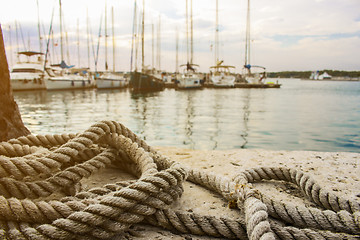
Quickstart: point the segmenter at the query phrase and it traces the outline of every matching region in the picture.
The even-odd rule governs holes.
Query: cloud
[[[334,69],[350,70],[359,69],[359,64],[354,60],[359,53],[360,55],[360,50],[357,46],[359,42],[359,37],[350,37],[342,39],[304,38],[298,41],[298,44],[285,47],[282,46],[281,43],[270,38],[257,43],[256,48],[253,52],[253,61],[260,65],[271,66],[272,70],[270,71],[284,71],[289,69],[302,71],[303,70]],[[267,56],[274,56],[271,59]],[[323,61],[325,57],[327,61]]]
[[[359,53],[360,17],[358,10],[360,6],[359,0],[274,0],[270,2],[266,0],[251,1],[251,58],[254,64],[266,66],[269,71],[286,70],[307,70],[317,66],[328,66],[335,69],[360,69],[355,53]],[[158,0],[145,0],[146,13],[145,18],[146,61],[151,61],[151,28],[154,23],[156,36],[159,16],[161,16],[161,48],[163,59],[163,66],[173,70],[175,65],[177,30],[179,35],[179,62],[184,61],[186,49],[185,40],[186,35],[185,26],[185,1],[171,0],[166,1]],[[246,24],[246,0],[219,1],[220,47],[220,55],[227,64],[236,65],[239,72],[244,60],[244,44]],[[69,0],[62,0],[65,24],[72,52],[77,53],[77,20],[79,19],[81,56],[84,56],[83,63],[87,63],[87,11],[89,16],[90,27],[92,31],[91,41],[97,45],[100,20],[100,16],[104,15],[105,1]],[[208,71],[208,67],[214,63],[214,53],[210,46],[214,45],[215,23],[215,0],[193,0],[194,38],[194,52],[196,61],[201,65],[201,71]],[[15,45],[15,19],[22,24],[24,37],[27,46],[29,38],[31,47],[38,49],[37,30],[37,11],[36,2],[23,0],[13,0],[2,6],[2,13],[0,19],[6,40],[7,48],[9,45],[8,26],[12,25],[12,44]],[[119,68],[129,70],[131,39],[133,24],[134,1],[107,0],[109,33],[111,36],[111,7],[114,7],[114,24]],[[52,11],[54,10],[54,36],[59,37],[59,22],[58,1],[38,0],[41,25],[47,35],[49,28]],[[104,53],[104,38],[100,38],[100,54]],[[140,11],[142,7],[142,0],[136,0]],[[109,49],[113,43],[109,38]],[[11,49],[15,51],[14,45]],[[103,61],[104,56],[99,60]]]
[[[344,33],[336,33],[324,35],[274,35],[269,37],[275,41],[276,41],[280,42],[282,47],[287,47],[299,44],[299,41],[305,39],[324,40],[337,40],[349,38],[358,37],[360,38],[360,31],[356,31],[358,32]]]

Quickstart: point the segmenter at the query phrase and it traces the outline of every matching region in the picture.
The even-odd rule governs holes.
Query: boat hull
[[[43,78],[44,77],[37,76],[39,77],[29,78],[11,78],[11,86],[13,91],[17,91],[36,90],[45,90],[46,88],[45,82]]]
[[[125,80],[121,80],[107,79],[96,79],[96,84],[98,89],[102,89],[119,88],[123,88],[127,87]]]
[[[83,89],[96,87],[92,79],[74,79],[62,77],[55,77],[53,78],[46,79],[46,86],[47,90],[56,90],[75,89]]]
[[[235,86],[235,80],[236,80],[235,76],[213,76],[212,75],[211,80],[213,84],[213,87],[224,88],[231,88]]]
[[[178,89],[198,89],[203,87],[200,79],[181,79],[179,80],[178,81],[176,87]]]
[[[162,80],[158,79],[151,75],[139,72],[132,72],[129,84],[131,90],[135,92],[144,92],[161,91],[165,88],[165,84]]]
[[[118,74],[110,72],[106,72],[108,73],[104,73],[98,77],[96,77],[96,85],[98,89],[103,89],[120,88],[124,88],[128,86],[128,82],[126,78],[125,78],[123,74]]]
[[[42,58],[40,57],[33,60],[33,57],[40,55],[41,57],[41,53],[31,53],[30,51],[31,56],[28,56],[27,60],[22,59],[16,64],[14,66],[10,74],[10,80],[13,91],[32,90],[41,90],[46,89],[46,86],[44,78],[45,74],[43,69],[44,64]],[[26,52],[17,54],[20,56],[24,55]]]

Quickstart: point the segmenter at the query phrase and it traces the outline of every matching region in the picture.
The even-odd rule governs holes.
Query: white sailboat
[[[95,87],[95,82],[93,76],[89,72],[87,68],[74,68],[74,66],[69,66],[65,63],[63,55],[63,44],[62,21],[62,15],[61,0],[59,0],[60,22],[60,35],[61,59],[61,63],[52,65],[46,68],[47,75],[45,79],[46,81],[46,86],[47,90],[77,89],[91,88]]]
[[[244,77],[247,82],[247,83],[256,84],[261,84],[265,83],[266,75],[266,68],[262,66],[252,65],[250,63],[250,11],[250,0],[248,0],[247,13],[246,37],[245,46],[245,61],[244,68],[245,74],[244,72]]]
[[[222,61],[220,61],[217,65],[213,66],[210,67],[210,75],[211,83],[212,81],[214,87],[225,87],[223,88],[230,87],[234,87],[236,78],[234,74],[231,70],[235,68],[234,66],[226,65],[222,65]]]
[[[62,62],[62,64],[52,65],[51,68],[46,68],[46,72],[48,76],[45,78],[46,82],[46,89],[49,90],[77,89],[92,88],[96,85],[93,78],[89,72],[87,68],[76,68],[69,66],[64,65],[65,62]]]
[[[203,87],[202,82],[200,75],[197,70],[198,66],[199,65],[193,63],[193,31],[192,10],[192,0],[190,0],[190,7],[191,11],[190,16],[190,23],[191,41],[190,45],[191,49],[190,54],[190,60],[189,57],[189,37],[188,35],[189,29],[188,18],[189,20],[188,13],[188,0],[186,0],[186,33],[187,55],[187,63],[179,66],[182,68],[181,74],[177,80],[177,88],[180,89],[188,89],[201,88]]]
[[[115,66],[115,59],[116,61],[115,52],[115,46],[114,25],[114,19],[113,6],[112,9],[112,38],[113,44],[112,42],[113,48],[113,70],[111,71],[108,70],[107,55],[107,36],[108,38],[107,29],[107,8],[105,4],[105,67],[106,71],[98,74],[100,75],[97,77],[96,78],[96,85],[98,89],[120,88],[122,88],[127,87],[128,83],[128,82],[123,73],[116,73]]]
[[[42,53],[42,47],[40,27],[39,9],[38,12],[38,23],[39,45],[39,52],[26,50],[27,51],[17,51],[17,60],[16,64],[12,68],[10,75],[10,81],[12,88],[12,90],[16,91],[21,90],[41,90],[46,89],[44,78],[45,75],[44,70],[44,64],[45,62],[44,57],[44,53]],[[37,1],[38,8],[39,6]]]
[[[234,66],[226,65],[221,65],[223,64],[223,60],[219,61],[219,36],[218,15],[218,0],[216,0],[216,20],[215,41],[215,65],[210,67],[210,79],[213,84],[214,87],[234,87],[236,78],[234,74],[234,73],[230,71],[235,68]]]
[[[33,90],[46,89],[44,78],[44,64],[43,53],[39,52],[29,51],[25,51],[21,52],[18,52],[18,59],[17,63],[13,67],[10,76],[12,89],[15,91],[20,90]]]

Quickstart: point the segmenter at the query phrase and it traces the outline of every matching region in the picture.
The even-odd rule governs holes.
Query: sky
[[[268,72],[285,71],[309,71],[326,69],[352,71],[360,71],[360,0],[250,0],[251,25],[251,38],[250,64],[264,66]],[[115,71],[130,71],[130,65],[134,11],[134,0],[62,0],[64,57],[66,62],[77,66],[95,68],[95,57],[99,43],[97,70],[105,70],[105,1],[107,12],[107,51],[109,68],[113,70],[113,49],[112,26],[114,27],[115,57]],[[2,5],[0,11],[0,21],[3,33],[8,60],[10,67],[16,62],[16,52],[26,50],[40,51],[38,32],[38,17],[40,21],[42,40],[42,51],[46,51],[46,45],[53,11],[53,41],[50,41],[49,58],[52,63],[60,63],[60,53],[59,0],[11,0]],[[176,70],[178,58],[178,65],[186,63],[186,0],[145,0],[145,65],[172,72]],[[224,60],[224,64],[236,66],[236,72],[241,72],[245,57],[245,43],[247,0],[218,0],[219,29],[219,47],[220,59]],[[192,0],[193,10],[193,47],[194,51],[193,62],[199,64],[201,72],[208,72],[210,66],[215,65],[214,46],[216,23],[216,0]],[[142,0],[137,0],[137,13],[141,12],[143,8]],[[138,44],[138,66],[141,66],[141,44]],[[88,39],[90,43],[90,60],[88,56]],[[112,25],[112,8],[114,15],[114,25]],[[89,38],[87,32],[88,26],[91,33]],[[100,22],[102,30],[99,38]],[[160,62],[156,61],[160,55]]]

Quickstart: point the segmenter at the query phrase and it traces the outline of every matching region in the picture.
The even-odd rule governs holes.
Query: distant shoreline
[[[347,81],[356,82],[360,81],[360,78],[352,78],[348,79],[344,78],[340,78],[324,79],[315,79],[301,78],[301,80],[316,81],[345,81],[343,82]]]
[[[330,70],[327,69],[323,70],[319,70],[318,72],[319,76],[325,72],[329,75],[330,75],[332,79],[339,79],[343,81],[342,79],[356,79],[360,82],[360,71],[350,71],[334,70]],[[270,78],[292,78],[309,79],[313,71],[290,71],[272,72],[268,71],[270,72],[267,72],[267,77]]]

